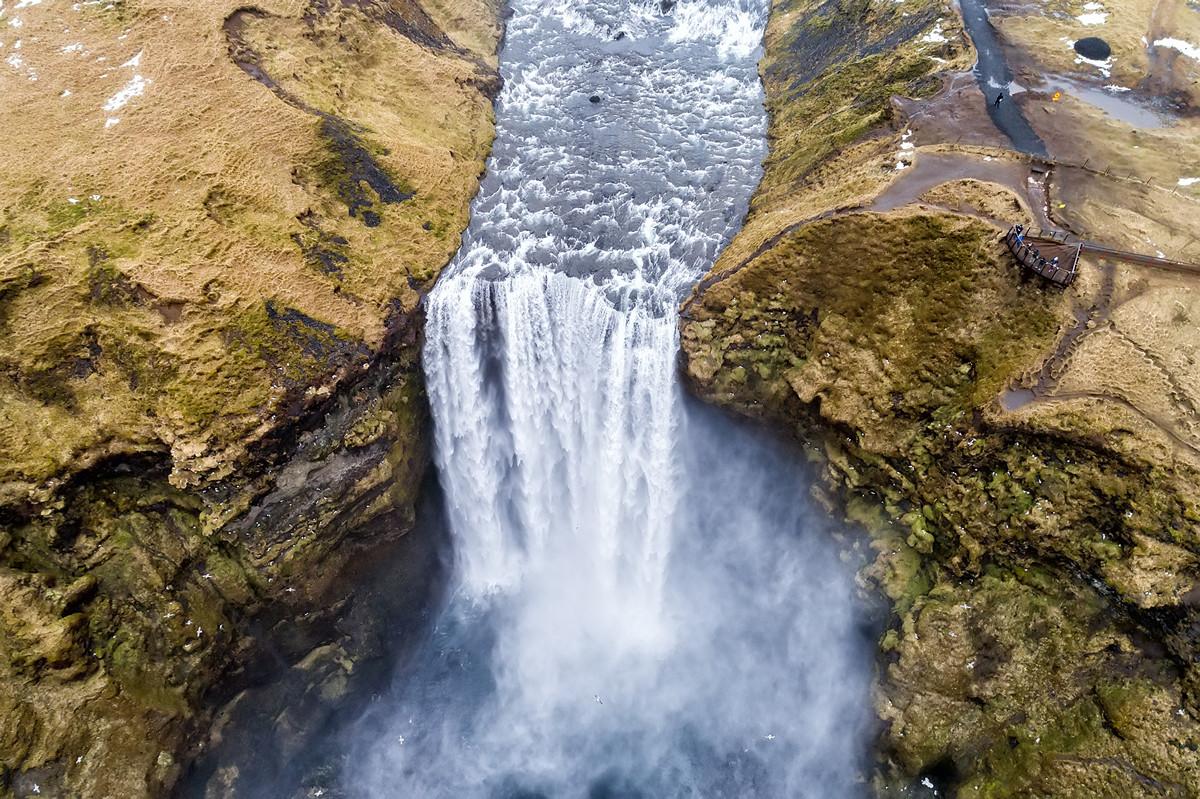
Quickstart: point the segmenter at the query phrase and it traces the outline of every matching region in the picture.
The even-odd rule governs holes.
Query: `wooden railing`
[[[1081,246],[1080,242],[1069,242],[1066,234],[1059,232],[1049,233],[1035,229],[1027,231],[1019,225],[1010,228],[1004,239],[1007,247],[1024,269],[1056,285],[1064,287],[1069,286],[1078,275],[1078,263]],[[1049,259],[1045,258],[1037,244],[1049,245],[1060,254]]]

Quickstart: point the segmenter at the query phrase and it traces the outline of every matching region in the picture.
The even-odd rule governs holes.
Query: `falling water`
[[[682,0],[674,5],[623,0],[513,0],[503,60],[495,149],[460,252],[429,298],[425,367],[436,429],[436,462],[447,499],[454,544],[454,579],[445,608],[418,656],[399,673],[394,695],[379,702],[346,782],[349,793],[374,797],[842,797],[855,788],[866,694],[865,653],[859,649],[849,575],[830,550],[827,537],[807,532],[804,477],[791,456],[726,420],[688,405],[678,383],[676,307],[741,223],[764,156],[765,114],[756,67],[767,0]]]

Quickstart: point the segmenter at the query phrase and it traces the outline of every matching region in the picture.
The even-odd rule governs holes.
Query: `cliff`
[[[410,527],[429,448],[419,365],[420,298],[456,249],[491,141],[500,9],[489,0],[270,0],[258,3],[115,0],[105,3],[0,5],[3,152],[0,189],[0,796],[146,796],[170,791],[186,762],[202,751],[215,710],[280,672],[300,672],[309,690],[331,703],[350,691],[381,642],[379,631],[350,625],[378,598],[346,574],[390,553]],[[238,767],[213,765],[217,794],[237,788]]]
[[[991,18],[1017,82],[1011,98],[1049,149],[1052,166],[1019,155],[987,118],[988,103],[969,72],[976,57],[956,10],[939,0],[776,0],[761,69],[771,117],[769,160],[746,226],[681,310],[686,377],[697,395],[795,436],[820,472],[815,500],[866,530],[873,563],[860,575],[864,589],[886,595],[892,612],[881,641],[875,702],[880,722],[875,789],[887,796],[1040,797],[1190,796],[1200,792],[1200,449],[1196,322],[1200,315],[1200,282],[1191,276],[1084,257],[1079,280],[1065,292],[1021,274],[999,239],[1012,222],[1051,225],[1119,247],[1200,262],[1200,194],[1181,165],[1200,163],[1195,113],[1197,64],[1154,41],[1195,38],[1194,12],[1165,15],[1150,2],[1105,9],[1102,29],[1078,2],[1055,3],[1053,10],[997,7]],[[1089,34],[1109,35],[1114,59],[1101,65],[1074,58],[1073,40]],[[1118,101],[1100,108],[1090,90]]]

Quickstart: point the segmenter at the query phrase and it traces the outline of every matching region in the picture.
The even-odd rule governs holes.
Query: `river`
[[[807,503],[809,481],[794,452],[686,399],[678,378],[677,306],[742,223],[765,153],[766,120],[757,68],[767,0],[683,0],[675,4],[616,0],[513,0],[504,49],[495,147],[460,251],[429,298],[424,365],[436,429],[435,458],[452,534],[453,559],[446,599],[412,657],[398,668],[393,688],[357,726],[343,781],[346,794],[367,797],[816,797],[832,799],[861,793],[872,651],[856,607],[852,568],[844,564]]]

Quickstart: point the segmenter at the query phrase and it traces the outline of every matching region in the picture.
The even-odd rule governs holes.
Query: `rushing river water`
[[[736,230],[761,171],[766,123],[756,68],[767,0],[685,0],[669,6],[628,0],[513,0],[503,58],[497,142],[460,252],[429,298],[425,367],[436,428],[436,463],[446,495],[454,549],[453,577],[437,623],[361,727],[344,786],[350,795],[376,797],[843,797],[858,791],[870,656],[861,639],[850,571],[807,521],[807,484],[792,454],[685,400],[677,375],[677,305]]]

